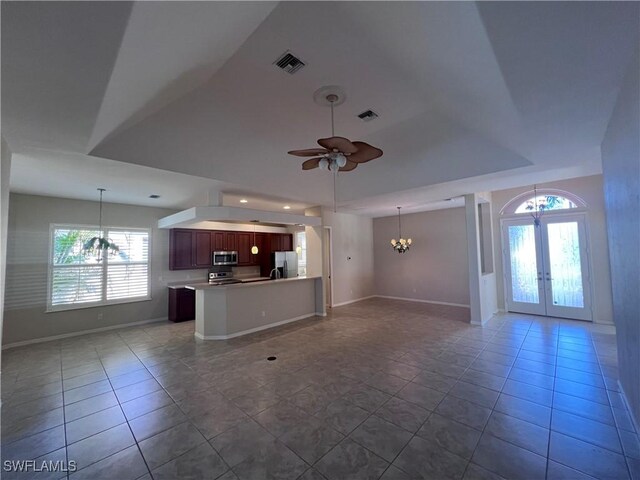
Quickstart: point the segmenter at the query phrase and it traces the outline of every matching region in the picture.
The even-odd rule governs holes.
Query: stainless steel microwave
[[[231,265],[237,265],[238,261],[238,256],[237,251],[214,251],[212,254],[212,266]]]

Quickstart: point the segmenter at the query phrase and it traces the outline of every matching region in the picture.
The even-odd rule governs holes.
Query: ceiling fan
[[[315,157],[302,162],[302,170],[309,170],[318,168],[336,173],[340,171],[352,171],[361,163],[365,163],[383,155],[383,151],[364,142],[358,141],[352,142],[345,137],[335,136],[334,127],[334,107],[344,102],[345,96],[337,87],[323,87],[314,94],[314,98],[318,104],[331,106],[331,137],[318,139],[318,144],[323,148],[315,148],[289,151],[288,154],[303,157]]]

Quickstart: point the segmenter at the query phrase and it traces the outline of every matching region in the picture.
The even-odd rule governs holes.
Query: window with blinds
[[[91,227],[52,225],[52,236],[49,293],[49,310],[59,310],[149,299],[149,230],[137,229],[105,228],[103,232]],[[104,254],[99,260],[95,255],[83,254],[82,247],[85,242],[93,237],[103,235],[118,247],[118,251],[113,254]]]

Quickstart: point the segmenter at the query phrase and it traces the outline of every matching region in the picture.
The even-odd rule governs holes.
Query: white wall
[[[9,203],[9,185],[12,153],[5,140],[1,137],[0,141],[1,145],[0,162],[0,344],[2,343],[3,337],[4,309],[4,304],[6,285],[5,281],[6,277],[6,262],[8,229]]]
[[[151,300],[139,302],[50,313],[45,313],[48,275],[49,234],[50,223],[96,224],[98,219],[98,202],[92,202],[11,193],[9,213],[9,232],[7,258],[7,283],[4,322],[3,345],[17,342],[99,328],[167,317],[167,294],[166,283],[186,279],[204,279],[207,273],[202,270],[168,271],[169,230],[161,230],[156,227],[158,219],[172,213],[172,210],[105,203],[103,211],[103,224],[113,226],[150,228],[152,232],[151,239]]]
[[[636,48],[601,147],[603,164],[604,192],[607,220],[613,296],[613,310],[617,333],[619,379],[637,426],[640,426],[640,205],[640,53]],[[600,254],[605,257],[604,250]]]
[[[332,302],[335,306],[374,295],[375,291],[374,278],[373,223],[371,218],[348,214],[336,213],[328,209],[323,209],[323,226],[330,226],[332,238],[332,254],[333,264],[332,277],[333,281]],[[307,239],[309,250],[309,235]]]
[[[376,218],[373,222],[376,290],[377,295],[399,297],[469,306],[469,268],[467,260],[467,244],[464,208],[453,208],[412,214],[402,215],[402,232],[404,237],[411,237],[413,242],[409,251],[403,254],[395,253],[390,244],[390,240],[398,237],[398,216]]]
[[[537,188],[551,188],[563,190],[577,195],[585,201],[588,207],[587,220],[589,243],[591,256],[593,287],[594,323],[613,323],[609,259],[605,253],[608,249],[608,244],[605,219],[604,198],[602,191],[602,175],[590,176],[548,183],[538,184]],[[500,212],[507,203],[519,194],[532,190],[533,186],[516,188],[492,192],[494,235],[494,258],[496,271],[498,307],[505,310],[504,275],[500,228]]]

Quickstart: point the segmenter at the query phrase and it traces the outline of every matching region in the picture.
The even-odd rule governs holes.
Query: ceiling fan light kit
[[[323,148],[314,148],[288,151],[289,154],[304,157],[315,157],[302,162],[302,170],[309,170],[317,168],[334,173],[341,171],[352,171],[361,163],[365,163],[381,156],[383,151],[364,142],[356,141],[352,142],[345,137],[335,136],[334,119],[334,107],[342,104],[346,99],[344,92],[338,86],[328,86],[321,88],[314,93],[314,101],[321,106],[329,106],[331,110],[331,137],[318,139],[318,144]]]
[[[314,101],[321,106],[329,106],[331,110],[331,138],[322,138],[317,141],[322,148],[314,148],[288,151],[288,154],[303,157],[315,157],[304,161],[302,165],[302,170],[309,170],[317,168],[333,173],[334,193],[334,213],[336,209],[336,177],[339,171],[347,172],[356,169],[358,164],[367,162],[383,155],[381,150],[364,142],[356,141],[352,142],[345,137],[335,136],[334,119],[334,107],[341,104],[346,100],[346,96],[340,87],[334,86],[328,86],[318,89],[314,94]]]

